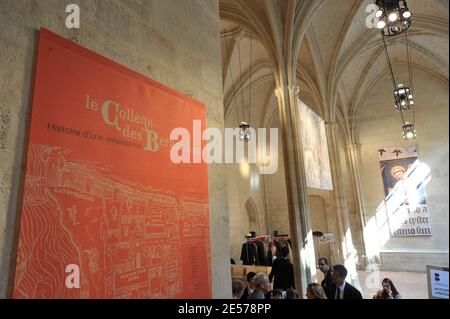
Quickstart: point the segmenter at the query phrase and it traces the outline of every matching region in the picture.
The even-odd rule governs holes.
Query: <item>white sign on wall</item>
[[[301,135],[305,165],[307,186],[313,188],[329,190],[333,189],[332,183],[328,149],[324,121],[306,105],[302,101],[298,100],[299,109],[300,125]]]
[[[429,266],[427,266],[427,274],[429,298],[432,299],[449,299],[449,272],[448,268]]]

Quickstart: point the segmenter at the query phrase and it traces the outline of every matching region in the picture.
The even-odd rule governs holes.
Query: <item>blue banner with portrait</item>
[[[380,148],[378,151],[380,158],[380,164],[385,196],[385,204],[391,236],[431,236],[431,223],[426,200],[425,185],[431,179],[429,167],[423,163],[418,159],[416,145]]]

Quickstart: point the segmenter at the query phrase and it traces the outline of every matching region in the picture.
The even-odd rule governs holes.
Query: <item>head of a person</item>
[[[394,284],[389,278],[384,278],[382,282],[382,285],[384,294],[388,294],[391,292],[394,296],[398,294],[399,293]]]
[[[334,283],[338,285],[342,285],[344,283],[348,273],[346,268],[342,265],[334,265],[333,267],[333,271],[332,278]]]
[[[280,253],[282,257],[287,258],[289,254],[289,248],[285,246],[286,247],[281,247],[280,249]]]
[[[255,287],[255,289],[263,292],[266,293],[270,291],[270,282],[268,276],[264,273],[258,273],[255,277],[254,281]]]
[[[278,289],[274,290],[271,293],[271,299],[282,299],[282,291]]]
[[[307,294],[306,292],[307,299],[327,299],[327,298],[324,291],[322,286],[316,283],[312,283],[307,286]]]
[[[397,165],[393,167],[392,167],[391,171],[391,175],[397,180],[399,180],[403,178],[406,172],[405,168],[401,166]]]
[[[254,283],[256,275],[256,273],[254,272],[249,272],[246,277],[248,286],[249,288],[254,289],[255,287],[255,283]]]
[[[327,273],[329,271],[330,267],[328,261],[325,257],[320,257],[318,261],[318,266],[321,272],[323,273]]]
[[[296,291],[296,290],[290,288],[286,290],[286,295],[285,299],[299,299],[299,296],[297,292]]]
[[[244,281],[240,279],[233,279],[232,284],[232,292],[233,296],[237,299],[241,298],[242,295],[246,286]]]
[[[272,255],[275,255],[277,251],[277,249],[275,245],[272,245],[271,247],[271,251]]]

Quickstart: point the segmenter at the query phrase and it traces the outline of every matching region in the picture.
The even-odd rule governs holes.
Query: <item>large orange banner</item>
[[[170,132],[178,126],[193,131],[193,120],[201,120],[202,130],[205,126],[205,110],[202,104],[132,71],[42,28],[40,34],[25,182],[22,202],[13,297],[18,298],[211,298],[210,265],[210,235],[208,203],[208,180],[206,164],[174,164],[170,159]]]

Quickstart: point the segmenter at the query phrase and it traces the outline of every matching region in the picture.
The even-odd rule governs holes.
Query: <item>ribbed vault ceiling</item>
[[[249,121],[252,127],[270,126],[277,108],[273,91],[276,85],[274,70],[281,59],[289,60],[285,43],[292,43],[298,58],[291,63],[296,69],[297,82],[300,87],[300,98],[327,120],[334,119],[339,122],[349,136],[353,134],[352,129],[357,126],[359,111],[371,88],[388,72],[379,30],[366,28],[366,7],[375,1],[367,0],[220,0],[223,84],[224,88],[224,104],[226,121]],[[409,0],[408,5],[413,14],[413,22],[408,34],[412,49],[412,60],[414,68],[432,75],[448,86],[449,54],[448,29],[448,0]],[[393,61],[394,69],[403,74],[407,67],[406,63],[405,36],[388,40],[388,48]],[[251,118],[247,118],[251,90]],[[252,47],[252,55],[250,60],[250,47]]]

